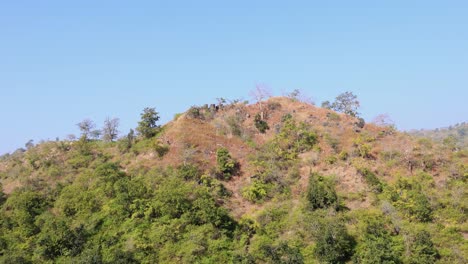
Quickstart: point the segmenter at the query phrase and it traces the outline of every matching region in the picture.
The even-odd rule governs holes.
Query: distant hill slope
[[[466,149],[401,133],[393,128],[366,124],[361,119],[285,97],[274,97],[252,104],[238,102],[193,107],[159,129],[153,138],[125,136],[115,142],[106,142],[82,137],[76,140],[46,142],[3,157],[0,161],[0,181],[3,191],[0,195],[0,262],[17,263],[261,263],[466,263],[468,256],[468,229],[467,216],[468,194],[468,153]]]
[[[440,128],[432,130],[413,130],[409,132],[410,134],[418,137],[422,137],[429,138],[435,141],[443,144],[445,139],[446,144],[455,144],[460,148],[468,148],[468,123],[462,122],[463,123],[456,124],[452,126],[444,128]]]

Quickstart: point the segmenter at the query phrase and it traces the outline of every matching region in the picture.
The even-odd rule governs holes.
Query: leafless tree
[[[394,126],[394,121],[392,120],[388,114],[380,114],[373,119],[372,123],[373,123],[376,125],[384,127],[390,127]]]
[[[292,92],[288,93],[287,93],[284,95],[294,101],[297,101],[313,105],[315,105],[314,100],[309,96],[301,89],[294,89]]]
[[[96,136],[97,132],[97,130],[94,130],[95,126],[96,126],[94,122],[93,121],[89,119],[86,119],[77,124],[81,132],[81,138],[86,139],[90,139],[88,138]]]
[[[103,134],[102,137],[104,141],[110,142],[114,141],[117,137],[119,132],[118,129],[119,123],[119,119],[117,118],[112,118],[107,117],[104,122],[104,125],[102,131]]]
[[[259,104],[260,110],[261,119],[263,120],[264,118],[264,110],[263,101],[268,98],[271,97],[272,94],[270,89],[264,84],[256,84],[256,86],[249,94],[251,98]]]

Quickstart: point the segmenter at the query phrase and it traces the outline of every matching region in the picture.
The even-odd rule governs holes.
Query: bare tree
[[[97,130],[94,130],[95,126],[96,126],[94,122],[93,121],[89,119],[86,119],[77,124],[81,132],[81,138],[88,140],[90,137],[95,137],[97,133]]]
[[[103,135],[102,136],[103,140],[109,142],[110,142],[114,141],[117,137],[119,132],[118,129],[119,123],[119,119],[117,118],[112,118],[107,117],[104,122],[104,126],[102,130]]]
[[[264,118],[264,112],[263,101],[268,98],[271,97],[272,94],[270,89],[264,84],[256,84],[256,86],[254,90],[250,91],[249,96],[259,104],[260,110],[261,119],[263,120]]]
[[[304,90],[299,89],[295,89],[291,92],[286,94],[287,97],[294,101],[297,101],[313,105],[315,105],[314,100],[303,91]]]
[[[372,123],[379,126],[386,127],[392,127],[394,126],[394,122],[388,114],[380,114],[373,119]]]

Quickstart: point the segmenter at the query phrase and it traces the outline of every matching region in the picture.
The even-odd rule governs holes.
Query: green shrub
[[[358,171],[364,178],[366,182],[371,188],[373,192],[380,193],[383,191],[383,186],[381,182],[373,172],[367,168],[359,168]]]
[[[396,242],[390,234],[385,228],[383,220],[379,218],[375,219],[371,217],[365,219],[366,225],[363,231],[361,230],[362,238],[359,242],[356,248],[356,252],[354,256],[354,263],[364,264],[383,263],[402,263],[400,257],[403,252],[401,252],[402,245]]]
[[[154,146],[154,150],[155,150],[158,156],[159,157],[161,158],[165,156],[169,151],[169,147],[168,145],[164,145],[159,143],[156,143]]]
[[[317,257],[321,262],[326,263],[344,263],[350,259],[352,255],[355,244],[354,240],[348,233],[345,226],[340,222],[335,219],[331,218],[325,220],[320,223],[319,231],[316,235],[317,244],[314,252]]]
[[[252,202],[263,202],[266,197],[268,192],[269,186],[266,184],[258,180],[254,180],[251,185],[248,186],[242,190],[242,196],[246,199]]]
[[[346,161],[348,159],[349,155],[347,151],[341,151],[338,156],[339,159],[343,161]]]
[[[333,137],[328,134],[327,135],[326,133],[325,138],[326,141],[335,152],[336,154],[339,150],[340,144],[339,145],[339,140]]]
[[[367,135],[362,134],[357,137],[353,142],[353,146],[355,147],[355,152],[354,150],[355,155],[356,155],[363,158],[371,158],[371,152],[372,146],[369,144],[375,140],[373,137],[365,136]]]
[[[330,112],[326,114],[328,115],[327,116],[328,120],[333,121],[340,121],[341,119],[340,115],[334,112]]]
[[[229,152],[226,148],[219,148],[216,153],[217,157],[216,159],[217,163],[217,174],[219,178],[226,180],[228,180],[237,172],[238,168],[238,163],[231,156]]]
[[[230,116],[226,118],[226,122],[228,125],[230,129],[231,134],[235,136],[241,137],[243,133],[243,131],[241,125],[241,123],[244,121],[240,118],[241,117],[236,115],[234,116]]]
[[[325,160],[326,163],[330,165],[331,165],[335,164],[338,160],[337,157],[332,155],[332,156],[327,157]]]
[[[431,205],[427,197],[423,192],[421,185],[417,182],[413,180],[405,178],[399,178],[394,186],[390,187],[388,191],[388,195],[394,206],[403,211],[406,217],[412,220],[423,222],[428,222],[432,220],[432,214],[433,214]]]
[[[199,180],[202,174],[202,173],[198,167],[192,164],[187,164],[185,165],[181,165],[177,167],[177,174],[181,177],[186,180]]]
[[[316,173],[311,173],[309,180],[309,184],[306,193],[306,198],[308,202],[309,208],[312,210],[320,209],[332,207],[333,208],[338,208],[338,197],[336,193],[334,184],[332,180],[324,177]]]
[[[177,113],[175,114],[174,115],[173,121],[174,120],[175,121],[179,119],[183,114],[184,113]]]
[[[255,127],[257,128],[260,133],[264,133],[268,130],[270,129],[267,122],[261,119],[261,118],[260,114],[256,114],[254,120]]]
[[[304,152],[309,151],[316,145],[317,141],[317,137],[316,133],[310,130],[308,124],[302,122],[298,124],[294,120],[291,115],[287,115],[282,118],[282,125],[279,132],[273,140],[270,147],[274,150],[276,155],[279,159],[286,160],[295,160],[299,154]]]
[[[436,263],[440,256],[432,241],[431,236],[427,231],[423,230],[417,233],[414,238],[410,246],[410,254],[407,258],[407,263],[412,264],[427,264]]]
[[[303,257],[300,251],[297,247],[291,247],[287,242],[283,241],[276,246],[266,244],[262,245],[261,250],[266,259],[268,263],[289,264],[300,264],[304,263]]]

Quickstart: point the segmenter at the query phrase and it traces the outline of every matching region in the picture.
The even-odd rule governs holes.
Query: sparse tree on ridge
[[[357,111],[360,106],[360,102],[357,100],[357,96],[355,95],[351,92],[347,91],[339,95],[335,98],[335,100],[331,106],[332,109],[338,112],[341,112],[351,116],[358,116],[359,113]]]
[[[117,118],[112,118],[107,117],[104,122],[104,126],[102,130],[103,135],[102,136],[103,140],[109,142],[110,142],[114,141],[117,137],[119,132],[118,129],[119,123],[119,119]]]
[[[269,88],[264,84],[256,84],[256,86],[254,90],[250,91],[249,96],[259,104],[260,110],[261,120],[265,119],[264,118],[264,112],[263,105],[263,101],[268,98],[271,97],[272,94]]]
[[[95,124],[92,120],[88,119],[86,119],[77,124],[81,132],[81,138],[87,140],[91,138],[97,138],[100,136],[101,132],[100,130],[95,130],[96,125]]]
[[[388,114],[380,114],[373,119],[372,123],[373,123],[376,125],[384,127],[392,127],[395,125],[394,122]]]
[[[332,103],[331,105],[330,101],[326,100],[328,101],[325,101],[321,103],[321,107],[327,109],[332,109]]]
[[[315,105],[314,100],[303,91],[304,90],[299,89],[295,89],[291,92],[286,94],[286,98],[287,97],[294,101],[297,101],[313,105]]]
[[[138,133],[144,137],[145,138],[150,138],[156,135],[157,131],[159,127],[156,122],[160,119],[158,111],[157,113],[155,109],[156,108],[152,108],[146,107],[141,114],[141,121],[139,121],[137,129]]]

